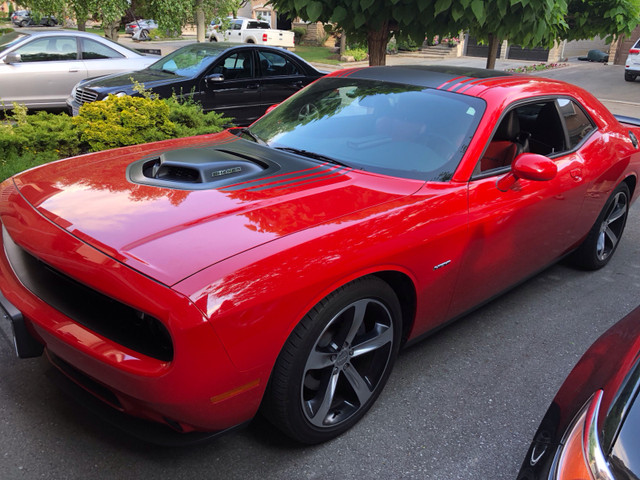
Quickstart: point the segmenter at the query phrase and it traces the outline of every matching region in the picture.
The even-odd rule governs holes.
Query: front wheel
[[[623,182],[616,188],[607,201],[601,213],[585,239],[572,256],[573,263],[582,268],[589,270],[594,270],[604,267],[609,261],[617,248],[625,227],[628,214],[630,199],[630,192],[627,184]]]
[[[329,440],[343,433],[360,420],[377,399],[387,380],[398,352],[401,337],[400,304],[393,290],[383,281],[375,277],[366,277],[346,285],[328,296],[309,312],[295,328],[278,357],[263,404],[263,412],[271,422],[292,438],[303,443],[314,444]]]

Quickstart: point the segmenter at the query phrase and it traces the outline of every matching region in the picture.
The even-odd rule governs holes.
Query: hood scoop
[[[129,181],[137,184],[187,190],[201,190],[215,188],[219,188],[254,179],[267,173],[271,174],[276,172],[281,168],[276,164],[270,161],[253,158],[239,153],[211,148],[189,148],[168,151],[159,156],[149,157],[137,161],[127,166],[127,177]]]

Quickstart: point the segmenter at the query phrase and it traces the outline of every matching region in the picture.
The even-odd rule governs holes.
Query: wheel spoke
[[[353,316],[352,322],[349,330],[345,338],[345,342],[351,345],[358,331],[363,323],[365,317],[368,301],[366,300],[362,300],[352,304],[355,310]]]
[[[333,365],[333,361],[331,357],[336,355],[331,352],[324,352],[316,350],[313,350],[308,357],[305,369],[305,372],[309,370],[316,370],[326,368]]]
[[[610,224],[623,217],[626,213],[626,203],[620,202],[616,202],[616,203],[611,213],[607,219],[607,223]]]
[[[348,367],[343,370],[345,377],[355,392],[361,406],[365,404],[367,400],[371,397],[372,393],[368,383],[359,373],[353,365],[349,365]]]
[[[374,331],[374,336],[369,338],[358,344],[353,346],[353,352],[352,356],[355,357],[365,354],[380,348],[385,345],[393,341],[393,330],[388,326],[380,324],[376,324]]]
[[[332,373],[328,381],[325,386],[325,391],[322,393],[319,392],[316,398],[322,395],[320,403],[314,411],[313,404],[316,402],[310,401],[307,402],[307,407],[310,413],[310,421],[317,426],[323,426],[324,421],[327,416],[332,405],[339,376],[339,371],[335,370]]]
[[[604,232],[606,236],[609,240],[612,248],[616,246],[618,242],[618,238],[616,234],[608,225]]]

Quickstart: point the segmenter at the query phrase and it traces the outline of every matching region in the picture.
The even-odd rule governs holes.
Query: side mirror
[[[541,155],[530,153],[523,153],[516,158],[512,164],[511,171],[505,176],[497,180],[496,185],[499,190],[505,192],[520,178],[533,181],[548,181],[556,177],[557,171],[557,165],[550,159]]]
[[[20,63],[22,62],[20,53],[10,52],[5,57],[3,61],[7,64]]]
[[[205,77],[205,82],[208,87],[211,83],[219,83],[224,81],[225,79],[223,74],[215,73],[217,74],[212,74]]]

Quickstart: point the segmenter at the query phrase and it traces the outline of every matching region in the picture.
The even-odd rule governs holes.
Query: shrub
[[[0,180],[31,167],[62,158],[89,152],[173,138],[220,132],[231,120],[215,112],[204,113],[199,105],[192,101],[180,102],[175,97],[161,100],[140,85],[139,92],[143,97],[111,96],[104,101],[89,103],[82,106],[78,117],[70,117],[66,113],[56,114],[41,112],[28,116],[26,107],[14,103],[13,110],[7,112],[5,120],[0,122]]]
[[[353,57],[355,61],[360,61],[365,60],[368,56],[367,50],[364,48],[353,48],[349,49],[346,49],[344,55],[347,56],[351,56]]]
[[[306,28],[302,27],[293,27],[292,30],[294,33],[294,37],[295,45],[300,45],[303,40],[303,39],[307,32]]]
[[[81,140],[89,145],[92,151],[104,150],[118,147],[168,139],[177,136],[177,130],[175,124],[169,120],[169,108],[166,102],[161,100],[127,96],[118,97],[111,95],[104,101],[88,103],[81,106],[79,117],[73,117]]]

